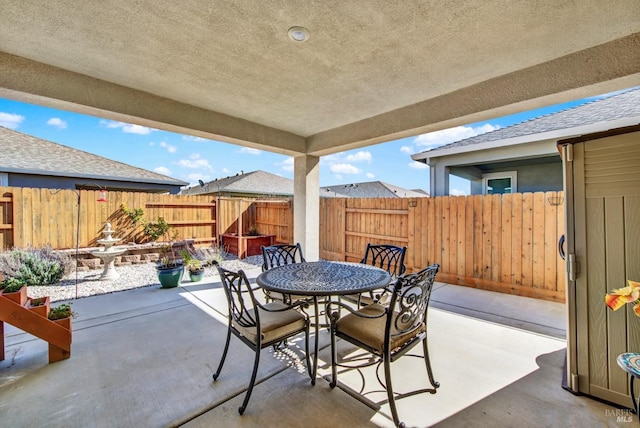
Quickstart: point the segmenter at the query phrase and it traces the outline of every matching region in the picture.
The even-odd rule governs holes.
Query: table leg
[[[640,393],[637,398],[635,395],[634,388],[634,386],[635,376],[631,375],[630,376],[630,393],[634,408],[634,411],[637,416],[638,414],[638,409],[640,402]]]
[[[316,295],[313,298],[314,305],[315,327],[314,350],[313,360],[312,377],[312,385],[315,385],[315,381],[317,374],[318,361],[319,341],[319,320],[318,299]]]

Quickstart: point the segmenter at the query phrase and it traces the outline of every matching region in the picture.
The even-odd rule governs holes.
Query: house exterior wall
[[[552,156],[559,162],[559,156],[554,141],[544,140],[529,142],[525,144],[509,145],[473,151],[467,151],[429,158],[428,163],[431,169],[430,193],[432,197],[449,195],[449,173],[462,177],[471,181],[471,194],[482,194],[482,173],[518,170],[518,191],[555,191],[562,190],[562,168],[561,163],[555,162],[556,166],[547,171],[541,166],[546,164],[540,158]],[[505,162],[505,169],[497,165],[501,162]],[[522,188],[519,168],[522,169]],[[529,159],[532,165],[525,165]],[[496,165],[492,169],[489,165]],[[536,184],[538,178],[540,183]]]
[[[160,184],[149,183],[94,179],[90,177],[85,178],[79,177],[69,177],[27,174],[8,173],[8,181],[10,186],[15,187],[45,188],[58,189],[73,189],[84,184],[96,184],[104,187],[108,190],[139,191],[158,193],[168,193],[175,194],[179,192],[180,187]]]
[[[489,173],[511,171],[517,171],[517,192],[530,192],[563,191],[563,185],[562,164],[558,162],[551,163],[519,166],[515,167],[493,168],[484,170],[483,173]],[[482,194],[483,190],[482,183],[482,179],[471,181],[471,195]]]

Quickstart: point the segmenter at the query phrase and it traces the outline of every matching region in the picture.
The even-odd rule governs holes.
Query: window
[[[483,194],[496,194],[513,193],[517,192],[517,171],[507,171],[505,172],[491,173],[483,174]]]
[[[0,173],[0,186],[8,186],[8,173]]]

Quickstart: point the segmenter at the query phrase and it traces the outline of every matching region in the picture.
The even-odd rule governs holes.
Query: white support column
[[[319,157],[307,155],[294,157],[294,241],[300,243],[302,247],[304,256],[307,261],[317,261],[319,258]]]
[[[430,197],[441,196],[445,196],[449,195],[449,167],[445,165],[436,162],[431,164],[430,165]]]

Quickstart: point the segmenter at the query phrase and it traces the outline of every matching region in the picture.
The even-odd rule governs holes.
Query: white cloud
[[[257,149],[246,147],[242,147],[236,152],[243,154],[259,155],[263,152],[262,151]]]
[[[49,125],[56,127],[58,129],[63,129],[67,128],[67,123],[61,119],[59,118],[53,117],[55,118],[51,118],[46,122],[48,126]]]
[[[200,137],[187,135],[183,135],[182,138],[184,141],[195,142],[200,142],[211,141],[211,140]]]
[[[356,153],[348,155],[346,157],[344,160],[347,162],[368,162],[370,163],[372,159],[371,153],[367,151],[360,151]]]
[[[409,167],[415,169],[421,170],[428,169],[428,165],[427,165],[424,163],[416,161],[413,161],[408,164]]]
[[[124,133],[131,133],[135,134],[144,135],[150,134],[153,130],[150,128],[138,125],[132,124],[128,124],[124,126],[123,125],[122,129]]]
[[[330,155],[322,156],[320,160],[321,163],[325,164],[329,163],[336,162],[340,161],[341,157],[341,155],[339,154],[332,154]]]
[[[405,154],[411,155],[415,152],[414,151],[411,147],[407,146],[402,146],[400,149],[401,152]]]
[[[211,170],[213,169],[208,160],[202,158],[199,154],[195,153],[190,155],[190,159],[183,159],[178,161],[177,164],[182,167],[194,169],[198,168],[202,168]]]
[[[230,170],[225,167],[223,168],[222,168],[221,172],[225,174],[229,174],[230,172]]]
[[[159,143],[160,147],[164,148],[170,153],[174,153],[177,151],[177,147],[170,144],[166,142],[163,141]]]
[[[204,182],[208,182],[212,180],[212,178],[210,175],[198,173],[187,174],[186,178],[189,182],[191,187],[192,186],[199,185],[199,181],[197,180],[201,180]]]
[[[414,139],[413,143],[422,150],[428,150],[447,144],[469,138],[471,137],[498,129],[500,127],[489,124],[486,124],[480,127],[474,128],[467,126],[460,126],[420,135]]]
[[[289,172],[293,172],[294,170],[294,161],[293,157],[289,157],[283,161],[281,165],[283,170]]]
[[[365,176],[369,179],[373,179],[375,178],[375,174],[371,173],[366,173]]]
[[[453,196],[464,196],[468,194],[466,191],[458,189],[451,189],[450,191],[450,195]]]
[[[16,114],[12,114],[8,113],[0,112],[0,126],[12,129],[16,129],[25,118],[26,117]]]
[[[343,174],[353,175],[362,173],[362,170],[353,165],[353,163],[363,162],[372,163],[372,156],[370,152],[366,151],[358,151],[358,152],[351,154],[338,153],[321,157],[320,162],[323,165],[329,168],[330,172],[334,174],[334,178],[341,181],[343,178]],[[371,179],[374,176],[370,173],[366,175]]]
[[[157,173],[169,176],[172,172],[167,168],[163,166],[159,166],[161,167],[155,167],[153,171]]]
[[[121,129],[125,133],[131,133],[141,135],[147,135],[156,130],[155,129],[133,124],[129,124],[121,122],[101,120],[99,124],[108,128],[117,129]]]
[[[362,171],[361,170],[354,166],[349,164],[343,163],[338,163],[340,164],[335,164],[330,166],[330,171],[335,174],[358,174]]]

